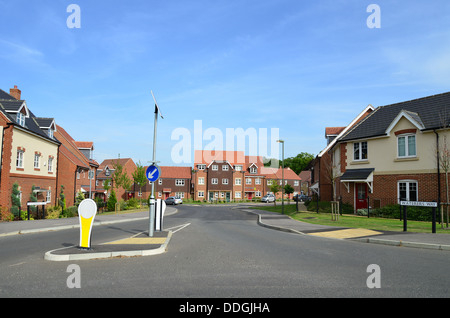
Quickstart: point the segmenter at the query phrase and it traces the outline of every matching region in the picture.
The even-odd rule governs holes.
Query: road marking
[[[329,231],[324,232],[308,233],[310,235],[323,237],[332,238],[340,238],[342,239],[369,236],[380,235],[383,233],[377,231],[362,229],[347,229],[343,230]]]
[[[9,267],[17,266],[25,264],[27,262],[22,262],[18,263],[9,265]]]
[[[192,223],[188,223],[186,224],[180,225],[169,228],[166,230],[171,230],[177,228],[179,229],[172,231],[172,233],[175,233],[180,230],[183,229],[191,224]]]

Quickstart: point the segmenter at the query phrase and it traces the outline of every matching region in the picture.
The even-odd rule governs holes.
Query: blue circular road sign
[[[158,165],[152,165],[148,167],[146,171],[146,176],[147,178],[150,182],[154,182],[158,180],[161,175],[161,171]]]

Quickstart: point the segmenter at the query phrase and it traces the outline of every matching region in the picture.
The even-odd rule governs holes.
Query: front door
[[[367,209],[368,205],[367,200],[367,190],[368,188],[366,183],[356,183],[356,210],[361,209]]]

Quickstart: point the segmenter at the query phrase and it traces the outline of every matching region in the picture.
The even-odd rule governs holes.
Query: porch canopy
[[[373,190],[373,173],[375,169],[373,168],[368,168],[364,169],[350,169],[346,170],[344,174],[340,177],[340,181],[343,183],[349,193],[349,184],[350,182],[359,183],[366,183],[369,187],[371,193]]]

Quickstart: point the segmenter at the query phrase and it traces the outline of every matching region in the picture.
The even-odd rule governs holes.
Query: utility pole
[[[284,189],[285,185],[284,176],[284,140],[278,140],[276,141],[282,144],[282,214],[284,214]]]
[[[149,236],[152,237],[154,236],[155,220],[155,198],[154,194],[155,188],[155,182],[152,182],[152,187],[149,206]],[[151,92],[151,93],[155,103],[155,109],[154,114],[155,112],[154,123],[154,127],[153,146],[153,150],[152,165],[156,165],[157,161],[156,160],[156,152],[157,130],[157,124],[159,109],[155,98],[152,91]],[[160,118],[163,118],[162,114]]]

